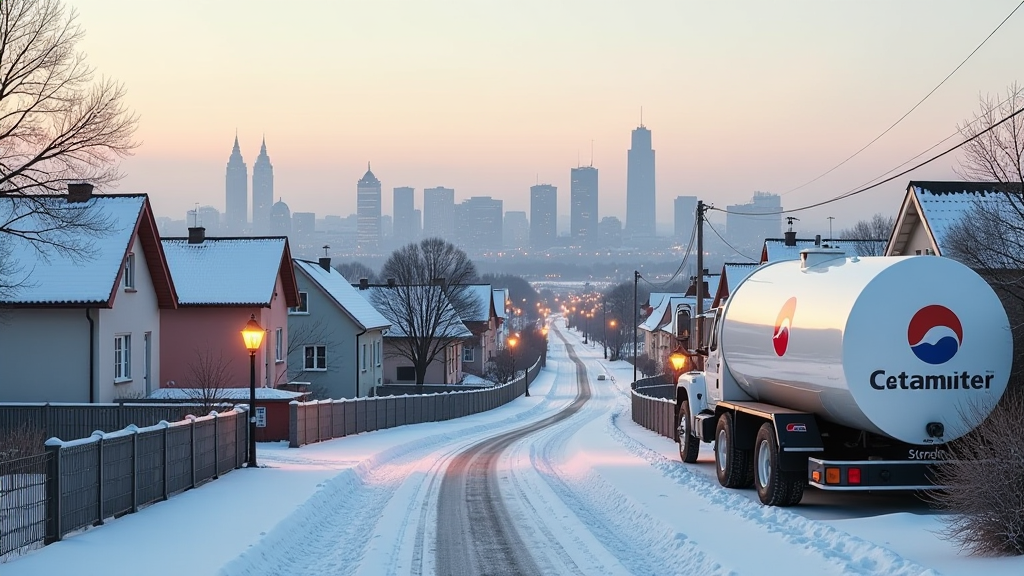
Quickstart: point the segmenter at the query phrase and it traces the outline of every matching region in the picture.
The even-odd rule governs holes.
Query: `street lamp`
[[[688,355],[681,347],[677,346],[675,350],[670,354],[669,359],[674,370],[675,380],[678,380],[678,376],[684,371],[687,366],[688,360]]]
[[[262,343],[266,331],[257,323],[254,313],[241,332],[246,348],[250,354],[250,384],[249,407],[249,449],[248,468],[257,468],[256,453],[256,442],[255,437],[256,429],[255,402],[255,355]]]
[[[512,377],[513,383],[516,377],[515,364],[515,348],[518,343],[518,339],[516,335],[512,335],[508,340],[508,344],[510,349],[511,369],[512,373]],[[527,386],[525,390],[525,396],[528,397],[530,396],[527,381]]]

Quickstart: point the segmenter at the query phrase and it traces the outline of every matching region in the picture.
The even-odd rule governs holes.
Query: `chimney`
[[[359,289],[362,290],[367,290],[369,286],[367,278],[361,278],[359,281]]]
[[[396,280],[393,278],[389,278],[388,277],[387,282],[388,287],[393,288],[396,286]]]
[[[785,241],[784,242],[785,246],[796,246],[796,232],[791,230],[784,232]]]
[[[331,257],[319,257],[319,264],[325,271],[330,272],[331,268]]]
[[[205,227],[188,227],[188,244],[202,244],[205,239]]]
[[[85,202],[91,199],[94,187],[92,184],[86,183],[68,183],[67,188],[68,188],[67,203],[80,203]]]

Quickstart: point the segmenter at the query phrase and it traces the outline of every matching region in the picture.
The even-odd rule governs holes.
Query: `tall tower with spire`
[[[226,233],[237,235],[244,233],[247,223],[248,171],[240,151],[237,132],[234,144],[226,169],[226,184],[224,225]]]
[[[378,252],[381,239],[381,207],[382,191],[381,182],[375,177],[370,168],[370,163],[368,162],[367,172],[357,183],[357,227],[358,251],[363,254],[374,254]]]
[[[252,179],[252,211],[253,233],[259,235],[271,235],[271,209],[273,204],[274,190],[274,182],[273,167],[269,158],[264,137],[259,155],[254,164]]]
[[[632,131],[631,147],[628,153],[626,201],[627,205],[626,218],[626,233],[633,237],[655,237],[656,209],[655,172],[655,152],[652,147],[651,131],[644,126],[641,115],[640,126]]]

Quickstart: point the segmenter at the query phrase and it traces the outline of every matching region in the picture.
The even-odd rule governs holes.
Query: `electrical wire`
[[[671,284],[682,272],[686,264],[692,250],[695,241],[696,233],[696,225],[691,231],[691,235],[683,258],[678,268],[667,281],[659,283],[652,282],[644,277],[640,273],[639,278],[641,279],[647,284],[656,288],[664,288]]]
[[[901,172],[870,185],[859,187],[830,199],[797,208],[772,212],[759,212],[757,216],[794,213],[822,206],[857,195],[882,185],[905,175],[934,161],[952,152],[990,132],[999,126],[1024,112],[1024,107],[1013,112],[984,130],[965,140]],[[730,212],[724,209],[709,207],[709,209],[729,214],[751,215],[739,212]]]
[[[745,254],[733,246],[727,241],[724,238],[712,225],[709,220],[704,222],[720,240],[737,254],[743,257],[756,263],[760,260]]]
[[[857,156],[892,130],[931,96],[962,67],[966,64],[969,59],[984,46],[987,42],[1009,19],[1024,4],[1024,0],[1022,0],[970,54],[952,71],[907,112],[881,133],[854,153],[835,166],[816,177],[804,183],[781,194],[782,196],[803,188],[836,170]]]

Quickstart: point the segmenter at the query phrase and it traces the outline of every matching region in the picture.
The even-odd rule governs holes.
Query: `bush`
[[[936,474],[936,483],[949,489],[930,495],[929,500],[934,506],[951,514],[943,518],[945,527],[940,534],[943,538],[958,543],[962,549],[973,554],[995,556],[1024,554],[1024,432],[1024,390],[1018,383],[1009,388],[997,407],[977,429],[947,446],[947,460]]]
[[[45,451],[46,434],[43,430],[25,424],[18,427],[0,430],[0,462],[40,454]]]

